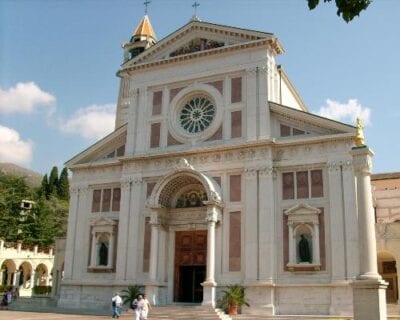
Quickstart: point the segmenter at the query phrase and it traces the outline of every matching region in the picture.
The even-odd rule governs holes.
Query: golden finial
[[[363,131],[364,127],[360,118],[358,116],[356,119],[356,132],[355,143],[357,147],[362,146],[366,145],[365,144],[364,132]]]

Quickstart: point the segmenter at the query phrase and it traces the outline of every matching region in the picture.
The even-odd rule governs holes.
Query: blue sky
[[[0,0],[0,162],[13,162],[43,173],[49,172],[53,164],[62,167],[63,163],[112,130],[119,82],[115,74],[123,60],[122,43],[128,40],[144,13],[143,0]],[[400,171],[400,147],[398,129],[400,125],[400,112],[398,95],[400,82],[400,0],[375,0],[367,10],[348,24],[337,16],[334,4],[322,4],[315,10],[309,11],[305,0],[200,0],[197,13],[200,20],[275,33],[287,51],[276,59],[282,64],[300,95],[310,110],[350,124],[359,113],[367,124],[365,132],[368,145],[375,151],[374,172]],[[187,23],[193,14],[192,0],[152,0],[148,13],[157,37],[161,39]]]

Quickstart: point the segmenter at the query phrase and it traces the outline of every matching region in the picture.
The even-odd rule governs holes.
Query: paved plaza
[[[106,319],[111,319],[111,311],[109,316],[82,315],[65,314],[53,313],[48,313],[28,312],[16,311],[0,310],[0,320],[57,320],[66,319],[83,320]],[[134,319],[133,313],[126,313],[126,312],[121,315],[120,319]]]

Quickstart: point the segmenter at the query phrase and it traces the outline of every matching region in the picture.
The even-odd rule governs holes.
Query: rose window
[[[212,122],[214,118],[216,111],[215,105],[211,101],[204,97],[195,97],[186,103],[181,110],[179,118],[180,123],[183,129],[188,132],[192,134],[201,132],[208,128]]]

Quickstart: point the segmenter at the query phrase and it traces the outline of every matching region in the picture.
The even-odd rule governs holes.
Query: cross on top
[[[194,9],[194,16],[198,15],[197,14],[197,9],[200,5],[200,3],[199,3],[196,1],[195,1],[192,6]]]
[[[149,0],[145,0],[143,4],[144,4],[145,8],[145,14],[147,14],[148,10],[148,5],[152,2]]]

